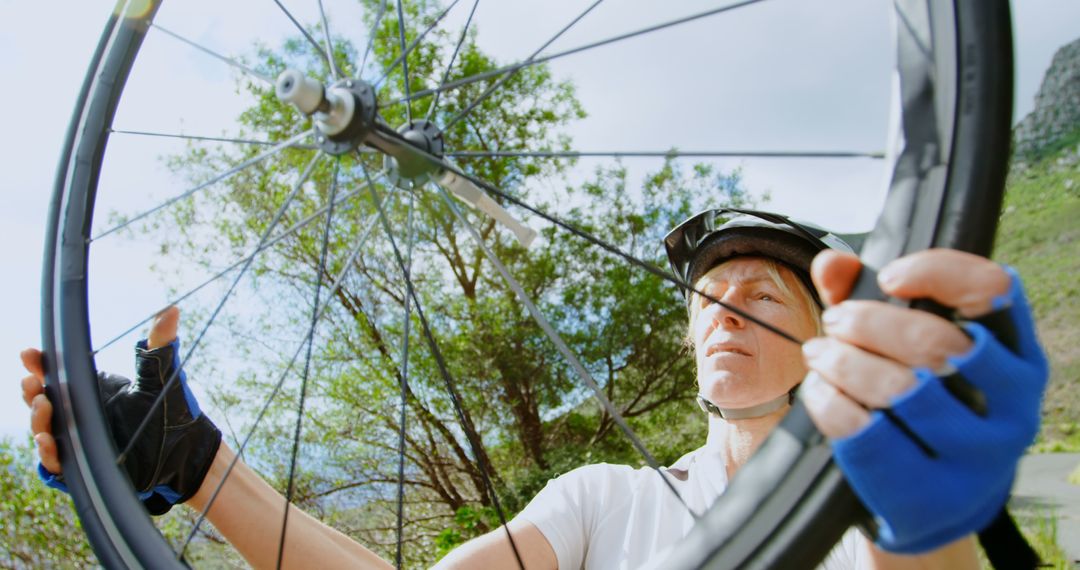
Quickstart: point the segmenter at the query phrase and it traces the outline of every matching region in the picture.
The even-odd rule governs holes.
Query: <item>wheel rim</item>
[[[115,453],[108,442],[94,436],[106,432],[102,415],[94,399],[95,366],[92,360],[78,356],[92,353],[85,277],[88,235],[101,160],[119,93],[110,90],[111,97],[101,95],[102,73],[123,85],[142,38],[159,5],[152,2],[144,20],[113,18],[107,27],[83,89],[59,171],[46,257],[43,289],[45,302],[45,349],[56,370],[49,378],[50,396],[60,403],[55,420],[65,458],[65,472],[75,476],[72,491],[81,516],[104,566],[136,567],[153,560],[156,564],[171,556],[172,548],[161,538],[110,458]],[[903,251],[921,249],[930,243],[988,253],[1001,194],[982,200],[972,188],[1001,188],[1007,149],[1008,113],[1012,102],[998,98],[962,115],[957,123],[949,183],[958,188],[945,195],[942,231],[922,244],[905,244]],[[848,505],[853,518],[859,513],[834,470],[825,469],[827,453],[804,419],[793,413],[784,430],[814,447],[810,452],[774,451],[781,460],[809,465],[809,472],[820,473],[809,500],[797,504],[802,521],[795,520],[782,531],[803,537],[792,542],[807,541],[805,518],[822,509]],[[983,19],[986,12],[960,0],[956,7],[962,16],[961,41],[965,49],[985,50],[988,44],[999,46],[993,61],[1011,60],[1008,34],[1001,38],[1001,17],[1008,21],[1007,5],[998,2],[990,21]],[[757,547],[757,542],[740,539],[741,553],[733,546],[709,562],[718,568],[749,564],[775,566],[790,550]],[[962,74],[961,96],[999,90],[1006,77],[983,73]],[[886,247],[871,240],[871,266],[895,257],[895,252],[873,253]],[[727,494],[720,505],[740,500],[751,506],[751,492]],[[698,567],[717,551],[713,543],[704,558],[685,559],[678,564]],[[986,157],[986,153],[998,157],[991,168],[976,168],[973,163]],[[768,470],[773,463],[757,458],[746,469]],[[837,531],[833,529],[813,536],[810,542],[819,542]],[[800,559],[817,556],[816,552],[801,547]],[[972,43],[977,38],[995,38],[996,43]],[[98,136],[87,136],[87,127],[98,128]],[[1011,65],[1000,66],[1005,76],[1011,74]],[[89,203],[85,210],[71,204]],[[969,141],[989,141],[975,146]]]

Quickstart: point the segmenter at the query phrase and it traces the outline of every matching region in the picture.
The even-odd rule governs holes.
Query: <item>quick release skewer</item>
[[[344,79],[326,88],[323,84],[295,69],[287,69],[278,76],[275,86],[276,97],[281,101],[292,105],[304,115],[312,118],[318,133],[318,145],[328,154],[339,155],[355,150],[374,127],[377,105],[374,91],[368,83],[354,79]]]

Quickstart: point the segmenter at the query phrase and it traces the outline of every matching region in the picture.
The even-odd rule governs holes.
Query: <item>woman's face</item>
[[[692,309],[691,332],[694,345],[700,393],[721,408],[744,408],[762,403],[786,393],[804,377],[807,372],[799,346],[696,294]],[[696,285],[698,289],[717,299],[734,306],[801,339],[812,337],[817,329],[809,298],[799,292],[802,285],[790,269],[781,264],[754,257],[738,257],[719,265],[708,272]],[[771,263],[787,288],[779,287],[769,272]]]

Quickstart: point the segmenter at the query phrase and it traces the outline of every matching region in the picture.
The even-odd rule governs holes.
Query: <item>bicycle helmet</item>
[[[794,221],[781,214],[738,208],[718,208],[702,211],[672,229],[663,240],[673,272],[686,283],[692,286],[712,268],[729,259],[739,256],[758,256],[771,258],[788,266],[804,282],[818,304],[822,304],[810,277],[810,265],[815,255],[825,249],[853,252],[851,246],[834,234],[814,224]],[[689,291],[683,288],[683,294],[689,303]]]

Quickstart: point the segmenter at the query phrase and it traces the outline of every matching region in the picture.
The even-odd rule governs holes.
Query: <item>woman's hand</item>
[[[51,430],[52,406],[44,391],[44,369],[42,363],[42,355],[39,350],[30,348],[22,351],[20,355],[23,365],[30,374],[21,380],[23,400],[31,410],[31,428],[41,463],[49,471],[55,474],[62,473],[56,443]]]
[[[40,462],[47,471],[59,475],[62,471],[55,439],[52,434],[51,423],[53,408],[45,393],[45,377],[41,350],[29,348],[20,353],[21,360],[29,375],[23,378],[21,383],[23,400],[31,410],[31,429],[38,451]],[[172,305],[157,315],[152,324],[147,341],[148,349],[152,350],[167,345],[176,339],[179,320],[179,309]]]
[[[847,300],[862,265],[854,255],[826,250],[815,259],[812,269],[814,281],[828,307],[823,316],[825,336],[806,342],[803,349],[809,367],[820,375],[808,380],[802,388],[809,412],[823,433],[834,438],[850,436],[870,423],[871,410],[888,407],[891,401],[915,387],[915,368],[944,369],[948,357],[963,354],[972,348],[972,339],[955,323],[929,313],[899,307],[878,301]],[[954,250],[936,249],[921,252],[896,260],[882,269],[878,276],[879,287],[886,294],[904,300],[927,298],[956,309],[961,317],[971,319],[990,313],[993,300],[1008,293],[1011,280],[1007,272],[999,265],[982,257]]]
[[[879,523],[877,543],[887,550],[909,553],[927,551],[987,526],[1007,502],[1018,461],[1038,432],[1042,396],[1048,375],[1046,358],[1036,339],[1034,323],[1018,277],[998,265],[974,255],[948,250],[930,250],[899,259],[883,268],[877,278],[882,292],[902,300],[929,299],[955,309],[960,322],[878,301],[846,301],[861,267],[856,257],[828,252],[814,261],[813,275],[825,301],[832,305],[823,316],[826,337],[804,343],[807,365],[812,371],[799,393],[816,425],[831,439],[834,457],[854,490]]]

